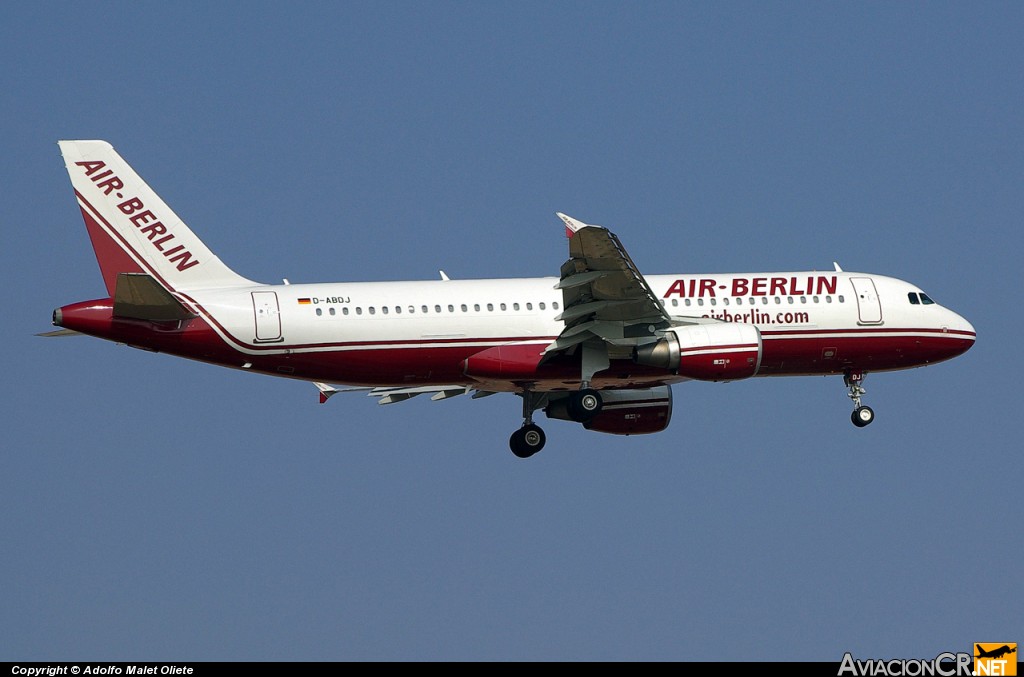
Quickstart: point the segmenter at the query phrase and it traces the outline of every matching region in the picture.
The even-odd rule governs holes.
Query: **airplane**
[[[223,263],[105,140],[58,142],[106,287],[106,296],[56,308],[51,335],[80,333],[132,346],[261,374],[304,380],[317,385],[321,404],[338,392],[362,390],[386,405],[427,393],[436,401],[469,393],[474,398],[513,392],[522,399],[522,425],[511,435],[509,447],[517,457],[528,458],[544,448],[546,435],[533,418],[542,409],[548,418],[577,422],[590,431],[626,435],[662,432],[670,423],[673,407],[671,385],[691,380],[725,382],[755,377],[841,374],[854,407],[850,419],[860,428],[874,421],[874,411],[863,403],[865,374],[931,365],[965,353],[976,341],[975,328],[961,316],[935,302],[917,286],[892,277],[841,270],[767,273],[642,275],[615,233],[559,213],[569,243],[569,256],[555,278],[452,280],[442,271],[439,280],[265,285],[242,277]]]
[[[983,649],[981,644],[976,644],[977,653],[975,657],[978,658],[994,658],[998,659],[1007,654],[1016,652],[1016,644],[1011,648],[1009,645],[1005,644],[993,650],[987,650]]]

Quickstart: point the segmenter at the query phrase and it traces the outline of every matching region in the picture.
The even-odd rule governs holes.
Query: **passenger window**
[[[320,308],[316,308],[316,312],[315,310],[317,316],[322,316],[322,309]]]
[[[501,303],[500,306],[500,310],[502,311],[506,311],[507,309],[506,303]]]
[[[768,297],[762,297],[762,303],[763,305],[767,305],[769,302],[769,301]]]
[[[698,305],[700,306],[704,306],[704,300],[702,299],[698,299]]]
[[[815,304],[819,303],[819,298],[816,294],[814,297],[813,295],[813,303],[815,303]]]
[[[491,312],[493,312],[494,307],[492,303],[488,303],[487,306],[487,310]]]
[[[389,310],[387,306],[383,306],[382,309],[382,314],[386,314],[385,315],[389,313]]]
[[[526,303],[526,309],[528,310],[532,310],[533,308],[532,304],[533,303],[530,302]]]
[[[807,302],[807,298],[806,296],[802,296],[800,297],[800,301],[802,304],[806,304]]]
[[[545,302],[540,302],[538,305],[538,306],[540,310],[544,310],[546,309],[546,305]]]
[[[727,297],[723,299],[723,304],[725,305],[729,305],[730,303],[730,299]]]
[[[738,305],[742,305],[743,303],[743,299],[741,298],[737,298],[736,300],[736,304]]]
[[[781,297],[775,296],[777,297],[774,297],[775,304],[781,304]]]
[[[717,298],[714,298],[714,297],[710,299],[710,302],[712,306],[717,306]]]
[[[520,306],[518,302],[514,303],[513,304],[513,310],[518,311],[520,310]]]
[[[360,307],[356,307],[356,314],[358,315],[362,315],[362,308]]]
[[[832,297],[829,295],[828,294],[825,298],[827,303],[832,303]]]
[[[343,307],[342,311],[343,315],[348,316],[349,314],[349,308],[347,307]]]
[[[552,304],[552,308],[557,310],[559,307],[559,306],[558,302],[553,302]]]
[[[794,300],[792,296],[786,298],[789,304],[793,304],[794,302]]]
[[[329,313],[331,316],[335,316],[336,314],[336,310],[334,307],[330,307],[332,308],[329,308]]]
[[[453,312],[455,311],[454,305],[450,304],[448,306],[448,312],[452,313]]]
[[[674,307],[678,307],[678,299],[672,299],[672,306]]]
[[[480,310],[480,305],[478,304],[474,304],[474,311],[479,312]]]
[[[919,305],[919,299],[917,293],[912,292],[908,293],[909,304],[915,305]]]
[[[749,297],[749,304],[751,305],[755,305],[755,298],[751,297],[750,299]]]
[[[461,304],[461,311],[463,312],[467,312],[468,310],[468,308],[466,304]]]
[[[842,295],[838,295],[838,302],[840,303],[844,303],[845,301],[844,296]]]
[[[686,300],[685,298],[685,304],[687,307],[691,306],[692,302],[691,299],[687,298]]]
[[[441,306],[436,304],[434,308],[436,313],[441,313],[442,311]]]
[[[374,315],[375,313],[375,307],[372,307],[372,306],[368,308],[368,311],[370,315]]]

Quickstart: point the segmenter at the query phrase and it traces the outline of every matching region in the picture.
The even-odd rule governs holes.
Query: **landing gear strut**
[[[542,429],[533,423],[532,414],[539,404],[539,397],[530,391],[526,390],[522,393],[523,401],[523,414],[524,422],[521,428],[512,434],[509,441],[509,445],[513,454],[519,458],[528,458],[542,450],[546,442],[546,436]]]
[[[866,390],[861,386],[866,375],[863,371],[848,370],[844,374],[844,382],[848,389],[848,395],[853,401],[854,409],[851,415],[851,419],[854,425],[858,427],[864,427],[870,424],[874,419],[874,412],[870,407],[861,404],[861,398],[866,394]]]

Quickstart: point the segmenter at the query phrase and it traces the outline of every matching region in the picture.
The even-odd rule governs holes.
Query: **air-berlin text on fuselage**
[[[176,235],[167,232],[167,228],[152,211],[148,210],[138,197],[130,197],[126,199],[121,191],[125,187],[123,181],[110,169],[106,169],[106,163],[102,161],[81,161],[74,164],[83,168],[86,175],[107,197],[112,193],[121,201],[116,206],[132,223],[169,262],[175,263],[178,271],[183,271],[200,263],[184,245],[173,243]]]
[[[663,298],[677,297],[688,298],[716,297],[719,292],[724,296],[740,297],[747,296],[792,296],[837,293],[837,276],[810,275],[808,276],[737,277],[726,280],[706,278],[689,278],[677,279],[670,285]]]

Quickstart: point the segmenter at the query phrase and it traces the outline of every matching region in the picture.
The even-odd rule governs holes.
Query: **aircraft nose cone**
[[[976,332],[975,328],[971,323],[961,316],[956,316],[959,321],[959,326],[956,328],[960,331],[963,332],[971,338],[976,339]]]
[[[970,349],[974,344],[976,340],[976,331],[973,325],[960,315],[953,313],[954,320],[947,329],[958,338],[959,348],[956,353],[958,355],[963,353]]]

